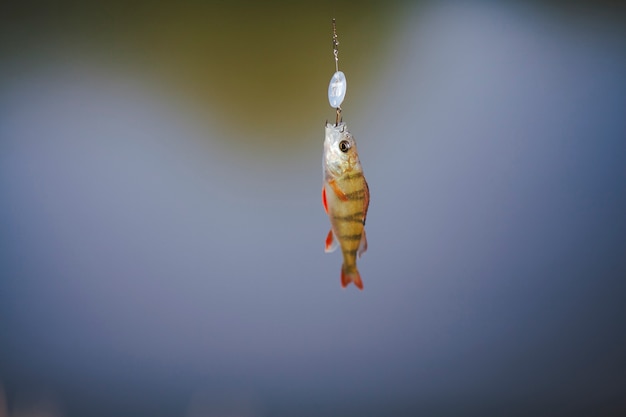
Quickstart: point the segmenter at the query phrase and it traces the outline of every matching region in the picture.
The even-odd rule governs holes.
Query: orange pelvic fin
[[[343,201],[348,201],[348,198],[344,192],[340,189],[338,185],[334,179],[332,179],[328,181],[328,183],[331,187],[339,199]]]
[[[363,290],[363,284],[361,279],[360,274],[356,267],[352,270],[348,271],[344,264],[342,266],[341,281],[342,288],[346,288],[350,282],[353,282],[358,289]]]
[[[332,229],[331,229],[328,234],[325,243],[325,252],[328,253],[332,252],[337,249],[338,245],[338,241],[334,238],[334,235]]]
[[[328,206],[326,194],[326,188],[327,187],[323,186],[322,193],[322,202],[326,213],[328,214]]]

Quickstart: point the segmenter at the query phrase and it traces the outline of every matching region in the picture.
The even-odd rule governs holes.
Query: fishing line
[[[335,62],[335,67],[337,73],[338,71],[338,45],[339,47],[338,37],[336,31],[336,19],[334,18],[332,19],[333,39],[333,51]]]

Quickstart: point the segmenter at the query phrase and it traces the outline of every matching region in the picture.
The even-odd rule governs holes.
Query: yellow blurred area
[[[32,47],[58,49],[85,60],[94,60],[105,69],[132,71],[135,77],[153,82],[162,91],[191,101],[190,110],[201,120],[217,120],[223,129],[237,133],[238,139],[251,144],[259,137],[279,145],[299,139],[303,130],[318,127],[333,114],[326,100],[327,84],[334,70],[331,42],[331,17],[337,17],[340,46],[340,67],[347,75],[349,87],[344,107],[348,112],[355,112],[360,102],[368,99],[369,83],[380,82],[379,70],[385,65],[384,49],[390,38],[393,11],[398,7],[381,2],[268,2],[237,1],[233,2],[149,2],[131,5],[121,2],[95,4],[66,2],[54,5],[22,6],[14,5],[2,19],[11,36],[5,38],[2,54],[28,54]]]

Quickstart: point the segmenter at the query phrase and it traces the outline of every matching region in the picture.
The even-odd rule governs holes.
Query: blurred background
[[[59,1],[4,4],[0,16],[0,416],[200,416],[623,415],[626,411],[626,31],[623,8],[609,3],[579,2],[326,2],[81,2]],[[349,80],[343,115],[357,142],[372,196],[367,225],[369,250],[358,263],[366,289],[340,288],[341,255],[323,253],[329,223],[321,204],[323,124],[335,116],[327,101],[327,85],[334,71],[330,18],[337,18],[340,66]]]

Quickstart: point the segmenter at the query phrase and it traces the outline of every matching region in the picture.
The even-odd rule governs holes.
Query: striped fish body
[[[334,125],[327,123],[324,147],[324,183],[322,193],[322,202],[331,222],[331,229],[326,237],[325,248],[326,252],[331,252],[340,246],[343,254],[343,262],[341,276],[341,283],[344,288],[352,281],[359,289],[364,287],[356,264],[357,254],[359,258],[367,249],[367,241],[364,227],[369,203],[369,191],[358,156],[356,145],[354,138],[347,129],[344,123]]]

